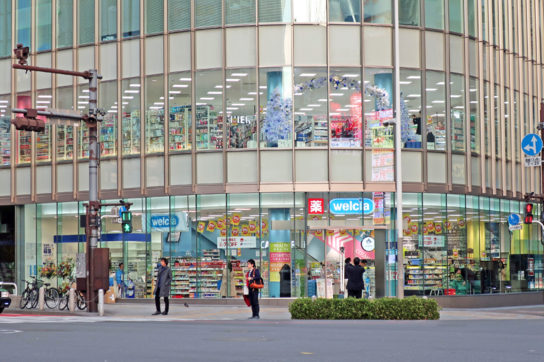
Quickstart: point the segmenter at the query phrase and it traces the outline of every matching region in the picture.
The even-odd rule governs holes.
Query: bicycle
[[[48,287],[52,284],[48,283],[44,283],[45,288],[44,295],[45,303],[47,307],[51,309],[56,308],[59,303],[60,297],[58,289],[54,287]]]
[[[79,310],[84,310],[88,307],[87,306],[83,293],[77,290],[75,290],[76,305]],[[59,310],[64,310],[68,308],[69,300],[69,289],[60,297],[59,304]]]
[[[28,305],[30,309],[31,308],[36,308],[38,301],[39,297],[38,288],[39,280],[34,276],[29,277],[34,281],[25,281],[26,285],[24,290],[21,295],[20,306],[21,309],[25,309]]]

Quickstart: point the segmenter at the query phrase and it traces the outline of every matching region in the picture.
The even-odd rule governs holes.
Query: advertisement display
[[[279,272],[285,264],[290,265],[291,261],[291,246],[289,242],[275,242],[270,244],[270,282],[280,282],[280,276]]]
[[[257,248],[256,237],[250,236],[232,236],[228,238],[229,242],[228,249],[237,248]],[[217,247],[220,249],[225,249],[227,245],[227,237],[217,237]]]

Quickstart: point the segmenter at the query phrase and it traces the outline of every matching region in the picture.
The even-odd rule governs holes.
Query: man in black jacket
[[[360,265],[360,259],[357,257],[355,257],[353,266],[349,268],[348,275],[348,284],[347,282],[348,297],[354,297],[360,299],[362,296],[362,292],[364,284],[363,283],[363,277],[364,269]]]

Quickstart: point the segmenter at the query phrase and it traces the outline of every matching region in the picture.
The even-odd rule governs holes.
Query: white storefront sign
[[[238,236],[236,237],[229,237],[229,249],[236,248],[257,248],[256,237],[252,236]],[[217,237],[217,247],[220,249],[225,249],[227,244],[227,237]]]

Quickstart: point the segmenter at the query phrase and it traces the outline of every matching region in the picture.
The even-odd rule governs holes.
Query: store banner
[[[421,240],[420,238],[419,246],[430,247],[434,248],[435,247],[444,247],[445,245],[445,236],[441,235],[424,235],[422,241],[423,239],[423,245],[421,245]]]
[[[152,214],[149,219],[148,226],[151,231],[172,232],[187,231],[189,230],[187,222],[187,213],[183,212],[177,212],[172,214]]]
[[[256,248],[257,246],[256,237],[252,236],[232,236],[228,238],[229,246],[228,244],[229,249],[238,248]],[[217,237],[217,247],[220,249],[226,249],[227,245],[227,237]]]
[[[329,206],[329,210],[332,214],[349,215],[360,215],[364,213],[366,215],[373,213],[375,208],[374,201],[371,199],[366,198],[362,199],[354,198],[338,198],[331,200]]]

